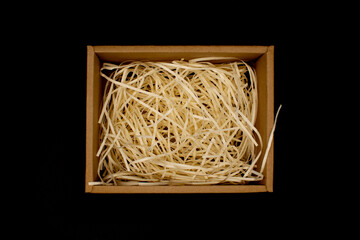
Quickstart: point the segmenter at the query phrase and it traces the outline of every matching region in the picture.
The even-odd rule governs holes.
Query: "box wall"
[[[180,194],[184,193],[188,194],[209,193],[241,193],[262,192],[266,192],[266,187],[263,185],[209,185],[205,186],[92,186],[92,193],[130,193],[134,194],[141,193],[161,193],[159,194],[168,193]]]
[[[263,150],[259,161],[256,169],[260,171],[264,154],[268,141],[274,121],[274,67],[273,63],[274,59],[274,47],[270,46],[267,52],[256,61],[255,67],[258,79],[259,100],[258,111],[258,116],[256,124],[256,127],[259,131],[262,137],[263,145]],[[265,184],[271,192],[273,188],[273,146],[270,150],[263,174],[266,176],[259,184]]]
[[[87,67],[87,96],[86,131],[86,191],[90,191],[92,189],[88,186],[87,182],[97,180],[97,173],[98,159],[96,156],[97,149],[99,148],[98,138],[99,134],[99,127],[97,121],[99,114],[100,103],[99,101],[102,95],[101,90],[100,83],[100,62],[98,58],[95,54],[92,46],[88,46]]]
[[[274,46],[269,46],[267,53],[265,55],[267,59],[267,96],[268,94],[267,101],[267,124],[268,128],[267,131],[267,139],[269,138],[274,122]],[[274,160],[274,140],[270,149],[267,162],[265,170],[264,171],[267,191],[272,192],[273,190],[273,182]]]
[[[105,62],[119,63],[126,60],[141,60],[164,61],[174,60],[183,58],[186,60],[201,57],[222,56],[237,57],[246,60],[252,60],[258,58],[267,51],[267,46],[95,46],[94,48],[95,52],[100,59]]]

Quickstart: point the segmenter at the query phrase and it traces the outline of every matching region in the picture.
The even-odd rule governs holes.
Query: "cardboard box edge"
[[[87,48],[87,71],[86,82],[87,86],[86,95],[86,145],[85,178],[85,192],[91,192],[93,187],[88,185],[88,182],[91,181],[92,165],[91,163],[92,159],[91,152],[92,154],[92,146],[90,134],[92,134],[92,128],[91,130],[92,122],[92,118],[93,110],[92,101],[93,97],[91,81],[92,83],[94,75],[93,77],[94,53],[95,55],[93,46],[88,45]]]
[[[210,48],[212,51],[227,52],[232,52],[236,48],[238,52],[241,49],[242,52],[248,52],[265,54],[268,50],[269,46],[261,45],[98,45],[93,47],[95,53],[101,53],[124,52],[169,52],[167,51],[176,52],[207,52]]]
[[[275,101],[274,90],[275,81],[274,64],[274,47],[275,49],[274,45],[269,45],[271,46],[268,46],[267,54],[268,62],[267,60],[268,76],[268,82],[271,86],[269,89],[270,92],[268,94],[270,97],[267,108],[272,119],[268,120],[270,121],[270,125],[273,125],[274,121],[274,105]],[[266,179],[267,177],[265,184],[266,187],[268,192],[273,192],[273,188],[274,168],[274,139],[271,144],[270,153],[271,158],[269,159],[271,160],[266,163],[268,165],[266,169]]]
[[[92,193],[101,194],[198,194],[211,193],[215,194],[222,193],[249,193],[266,192],[267,190],[266,185],[209,185],[205,186],[93,186]]]

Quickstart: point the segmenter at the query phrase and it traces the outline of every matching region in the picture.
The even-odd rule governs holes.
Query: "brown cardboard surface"
[[[267,119],[267,125],[269,129],[267,131],[266,138],[268,141],[272,127],[274,123],[274,46],[269,46],[267,53],[265,55],[267,59]],[[273,140],[270,150],[266,164],[266,168],[264,173],[265,177],[265,183],[268,191],[273,193],[273,180],[274,158],[274,142]],[[267,140],[265,144],[268,144]]]
[[[95,141],[93,128],[94,112],[94,105],[93,101],[94,95],[93,96],[94,80],[94,51],[92,46],[88,46],[87,51],[87,89],[86,112],[86,162],[85,185],[85,191],[90,193],[91,189],[87,182],[94,181],[95,177],[93,173],[93,163],[95,162],[92,152],[93,154],[94,139]]]
[[[262,185],[210,185],[208,186],[93,186],[91,192],[94,193],[239,193],[262,192],[266,192],[266,186]]]
[[[131,59],[138,60],[144,60],[163,61],[179,59],[183,58],[188,59],[200,57],[219,56],[239,57],[245,60],[255,59],[263,54],[267,51],[267,47],[263,46],[95,46],[94,48],[95,52],[103,61],[118,62]]]
[[[267,146],[268,140],[274,121],[274,47],[269,45],[268,51],[257,60],[255,64],[256,71],[258,79],[258,91],[259,96],[258,115],[256,126],[259,131],[261,135],[264,146]],[[271,147],[266,164],[264,172],[265,177],[260,183],[266,185],[268,191],[273,191],[273,147]],[[261,166],[262,161],[264,153],[263,150],[258,166]]]
[[[274,121],[274,46],[88,46],[87,67],[87,87],[86,132],[86,164],[85,191],[95,193],[213,193],[258,192],[273,191],[273,148],[271,148],[264,172],[265,178],[259,183],[253,183],[256,185],[221,185],[199,186],[89,186],[88,182],[94,181],[98,180],[97,173],[98,158],[95,156],[99,145],[98,141],[99,129],[97,122],[99,115],[100,105],[104,82],[99,73],[100,68],[103,62],[109,62],[118,63],[127,60],[141,60],[166,61],[184,58],[188,59],[200,57],[217,56],[230,56],[253,62],[258,78],[259,102],[259,108],[256,125],[262,136],[265,147]],[[259,162],[258,166],[262,166]]]

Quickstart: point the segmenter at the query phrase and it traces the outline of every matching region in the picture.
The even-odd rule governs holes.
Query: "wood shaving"
[[[242,184],[263,179],[263,172],[275,128],[275,123],[265,154],[260,172],[255,169],[263,148],[260,133],[255,127],[258,106],[257,83],[256,75],[253,69],[243,61],[225,57],[212,57],[188,60],[178,60],[170,62],[155,62],[129,61],[119,64],[104,63],[99,73],[106,81],[101,112],[98,122],[100,126],[100,146],[97,153],[99,160],[98,174],[103,185],[158,185],[181,184],[193,185],[204,184]],[[215,64],[213,60],[228,62]]]

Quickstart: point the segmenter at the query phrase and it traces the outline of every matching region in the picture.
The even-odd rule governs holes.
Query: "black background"
[[[235,237],[287,236],[290,232],[296,236],[306,236],[315,230],[324,231],[324,223],[332,223],[332,217],[339,211],[329,203],[337,196],[332,187],[337,182],[323,176],[324,151],[331,149],[331,145],[324,146],[318,143],[328,137],[326,128],[332,125],[321,120],[320,116],[326,114],[326,98],[318,96],[319,86],[325,92],[331,80],[327,79],[324,89],[325,73],[320,70],[324,67],[315,60],[320,56],[324,57],[329,43],[327,39],[329,29],[341,28],[324,20],[313,21],[316,11],[288,6],[284,9],[266,5],[262,8],[234,6],[227,4],[216,5],[211,9],[201,6],[183,5],[178,2],[166,10],[155,4],[155,10],[142,6],[143,10],[139,11],[137,4],[116,6],[108,5],[92,8],[79,7],[65,8],[51,8],[38,18],[32,17],[32,21],[24,24],[21,36],[26,38],[26,44],[18,47],[32,46],[25,52],[29,57],[22,60],[28,75],[33,81],[23,81],[27,98],[24,108],[28,116],[27,125],[30,130],[29,141],[33,143],[26,153],[26,162],[36,168],[30,174],[29,193],[22,196],[27,204],[24,225],[34,222],[30,230],[36,234],[48,233],[52,236],[74,237],[81,239],[101,239],[105,237],[169,237],[217,235],[222,238],[231,235]],[[274,139],[274,193],[228,194],[139,194],[135,195],[107,194],[84,194],[85,170],[86,71],[86,45],[275,45],[275,110],[282,104]],[[347,192],[341,192],[347,198],[353,197]],[[314,71],[315,66],[321,71]]]

